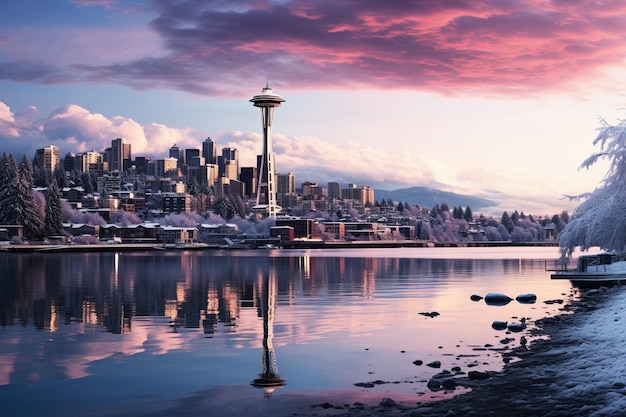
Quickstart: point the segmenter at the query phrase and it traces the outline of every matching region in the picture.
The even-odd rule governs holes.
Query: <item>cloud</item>
[[[273,144],[277,173],[295,172],[297,183],[312,181],[324,186],[331,180],[345,185],[351,183],[370,186],[376,189],[392,190],[420,185],[500,201],[496,211],[522,209],[527,212],[543,213],[554,207],[567,207],[573,205],[556,199],[561,195],[544,181],[539,183],[532,177],[513,178],[500,175],[487,169],[455,170],[454,166],[432,158],[423,159],[417,150],[411,151],[401,147],[373,147],[358,143],[330,143],[316,137],[275,134]],[[43,118],[33,105],[15,115],[6,104],[0,102],[0,142],[3,152],[32,157],[37,148],[53,144],[59,147],[62,155],[68,152],[101,151],[110,146],[112,138],[122,137],[131,145],[132,155],[162,158],[168,155],[169,148],[175,144],[184,149],[191,148],[200,149],[205,134],[189,128],[179,129],[156,123],[142,124],[123,116],[107,117],[74,104],[62,106]],[[256,165],[256,156],[262,152],[262,137],[259,132],[221,132],[211,138],[218,144],[218,155],[225,146],[238,149],[241,167]],[[536,188],[538,183],[542,191],[534,195],[510,196],[497,190],[526,190]],[[485,183],[493,184],[491,189],[485,189]]]
[[[198,147],[200,134],[192,129],[178,129],[155,123],[143,125],[130,118],[119,116],[107,117],[101,114],[91,112],[83,107],[72,104],[58,108],[43,119],[36,108],[32,105],[15,116],[5,103],[0,102],[0,142],[4,151],[18,155],[25,154],[32,156],[37,148],[55,144],[63,154],[70,152],[82,152],[93,150],[102,151],[111,144],[111,140],[120,137],[130,143],[133,155],[147,154],[152,155],[165,154],[172,145],[177,144],[182,147]]]
[[[8,58],[0,68],[0,79],[63,82],[117,83],[139,89],[167,88],[205,95],[240,95],[250,79],[264,79],[268,70],[282,91],[290,90],[379,88],[429,91],[446,94],[478,93],[488,95],[517,95],[559,88],[580,86],[580,82],[603,74],[626,59],[625,41],[626,7],[622,1],[606,1],[602,3],[528,0],[517,2],[485,0],[479,2],[410,0],[399,2],[295,0],[287,2],[253,1],[236,2],[154,2],[152,10],[142,12],[155,15],[148,27],[122,27],[111,30],[80,28],[80,33],[56,27],[32,28],[40,42],[27,42],[28,35],[3,34],[6,40],[0,45]],[[112,6],[117,3],[101,0],[84,0],[78,4]]]

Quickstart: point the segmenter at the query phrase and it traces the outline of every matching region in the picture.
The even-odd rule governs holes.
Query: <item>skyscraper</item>
[[[238,180],[239,176],[239,166],[238,151],[236,148],[226,147],[222,149],[222,155],[218,159],[219,171],[220,169],[219,175],[222,177],[226,177],[231,179]]]
[[[117,138],[111,141],[111,157],[108,162],[109,162],[109,170],[122,172],[131,168],[132,163],[131,158],[131,145],[126,143],[123,138]]]
[[[258,172],[257,191],[257,201],[256,206],[252,209],[257,213],[264,217],[276,217],[276,215],[281,209],[276,202],[275,175],[274,159],[272,148],[272,130],[274,111],[275,108],[280,107],[285,100],[280,96],[273,93],[267,84],[261,94],[253,97],[250,101],[256,107],[260,107],[263,131],[263,151],[261,157],[261,161]]]
[[[214,141],[209,137],[202,143],[202,155],[204,158],[206,164],[217,164],[217,147]]]

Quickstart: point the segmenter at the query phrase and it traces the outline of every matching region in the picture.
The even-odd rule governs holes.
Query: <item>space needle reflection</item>
[[[265,397],[270,397],[275,390],[285,385],[285,381],[278,373],[275,353],[273,345],[273,330],[275,315],[277,288],[276,269],[274,265],[270,264],[269,271],[263,271],[261,290],[259,301],[259,316],[263,316],[263,334],[262,371],[257,378],[252,381],[251,385],[255,387],[263,390]]]

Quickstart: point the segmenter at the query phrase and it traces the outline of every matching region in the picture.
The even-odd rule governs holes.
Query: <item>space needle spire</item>
[[[274,109],[280,106],[285,101],[281,96],[274,94],[266,80],[266,85],[262,90],[261,94],[254,96],[250,101],[256,107],[260,108],[262,121],[263,133],[263,151],[261,157],[260,166],[258,167],[257,188],[256,196],[257,198],[256,205],[252,208],[257,214],[263,217],[276,217],[276,215],[281,209],[276,202],[276,186],[274,160],[272,145],[272,127],[273,123]]]

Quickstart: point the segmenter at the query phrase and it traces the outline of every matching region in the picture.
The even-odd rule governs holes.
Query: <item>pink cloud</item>
[[[239,95],[251,79],[263,79],[270,68],[280,90],[376,88],[406,89],[444,93],[484,92],[488,94],[515,94],[564,88],[605,73],[605,69],[626,59],[626,31],[626,8],[621,0],[605,1],[600,4],[583,0],[546,2],[535,0],[517,2],[448,0],[444,1],[410,0],[399,2],[295,0],[286,3],[258,1],[239,2],[236,6],[221,2],[196,3],[180,2],[154,3],[156,18],[148,25],[155,37],[142,28],[109,33],[110,40],[95,29],[64,41],[50,33],[51,41],[28,47],[27,42],[12,38],[1,45],[16,55],[15,59],[0,67],[0,78],[36,82],[103,82],[123,84],[137,89],[170,88],[205,95]],[[59,59],[36,60],[36,49],[57,45]],[[93,59],[70,59],[68,65],[61,64],[71,53],[93,54]],[[107,5],[108,1],[86,0],[81,3]],[[27,46],[20,55],[11,43]]]

